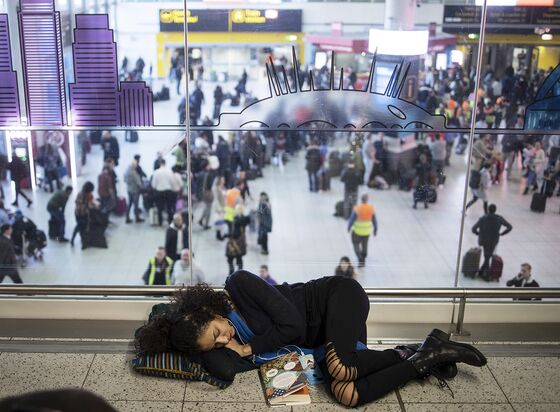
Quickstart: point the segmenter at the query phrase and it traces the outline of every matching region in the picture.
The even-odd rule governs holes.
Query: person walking
[[[53,232],[49,231],[49,236],[51,239],[55,239],[61,242],[68,242],[68,240],[65,236],[65,208],[69,198],[73,190],[72,186],[68,186],[63,190],[57,191],[50,199],[47,204],[47,210],[50,215],[49,229],[52,221]]]
[[[374,165],[375,161],[375,147],[373,143],[372,133],[366,133],[366,139],[363,144],[362,149],[362,155],[365,171],[364,175],[363,180],[364,185],[368,185]]]
[[[170,224],[175,210],[175,193],[173,192],[174,182],[174,174],[166,166],[166,162],[163,158],[159,160],[159,167],[154,172],[152,176],[151,186],[155,191],[155,199],[154,199],[157,209],[159,226],[162,226],[163,222],[163,211],[166,210],[168,217],[168,222]]]
[[[13,243],[11,239],[13,229],[10,224],[5,224],[0,227],[0,283],[2,283],[5,277],[9,277],[13,282],[21,284],[23,282],[18,272],[17,264],[17,260]]]
[[[104,154],[103,160],[107,161],[108,158],[112,158],[115,162],[115,166],[118,166],[120,155],[120,149],[118,141],[114,136],[112,136],[111,132],[106,130],[107,131],[103,131],[102,136],[101,146]]]
[[[309,191],[313,192],[317,192],[319,190],[318,183],[318,176],[317,174],[321,167],[322,163],[321,158],[321,154],[320,149],[318,144],[318,140],[313,139],[307,149],[306,156],[305,155],[306,163],[306,169],[308,173],[309,181]]]
[[[480,170],[485,162],[490,161],[492,154],[491,139],[490,135],[485,135],[476,141],[473,146],[472,155],[472,170],[480,171]]]
[[[343,218],[347,218],[350,216],[352,209],[356,204],[358,199],[358,191],[359,187],[362,182],[362,177],[360,171],[355,167],[355,163],[350,162],[347,167],[343,172],[341,177],[341,181],[344,185],[343,215]]]
[[[173,217],[173,221],[167,229],[165,240],[165,247],[166,255],[174,261],[180,260],[180,252],[184,249],[189,248],[188,229],[187,225],[184,222],[182,215],[179,213],[175,213]]]
[[[224,219],[228,227],[228,234],[232,234],[232,227],[236,214],[236,207],[244,202],[241,193],[245,186],[245,182],[242,180],[238,180],[233,188],[226,191],[226,195],[224,211]]]
[[[443,187],[445,180],[445,175],[444,170],[446,162],[447,150],[447,146],[444,135],[436,134],[435,141],[431,144],[430,149],[432,156],[432,162],[433,170],[437,177],[437,182],[436,182],[439,187]]]
[[[79,233],[82,241],[82,250],[87,247],[84,237],[85,232],[86,232],[89,220],[89,213],[91,209],[100,209],[94,199],[93,192],[95,188],[93,182],[88,181],[83,184],[82,190],[78,194],[75,201],[75,217],[77,223],[72,235],[70,243],[74,247],[74,241],[77,234]]]
[[[243,214],[243,206],[239,204],[235,208],[236,215],[232,224],[232,231],[228,234],[229,239],[226,245],[226,256],[229,270],[228,274],[234,273],[234,259],[239,270],[243,269],[243,256],[246,255],[247,250],[245,230],[246,226],[250,224],[250,217]]]
[[[211,228],[210,223],[213,201],[214,203],[214,198],[213,187],[217,172],[216,170],[212,170],[209,162],[203,174],[202,181],[202,201],[204,204],[204,209],[201,217],[198,222],[200,226],[202,226],[205,231]]]
[[[269,255],[268,242],[268,235],[272,230],[272,222],[273,224],[272,215],[270,201],[267,193],[263,192],[260,195],[260,200],[257,211],[258,215],[258,243],[261,247],[261,254],[265,255]]]
[[[11,224],[13,223],[13,219],[9,217],[8,211],[5,207],[4,201],[0,198],[0,226],[2,226],[5,224]]]
[[[44,167],[46,184],[49,185],[50,191],[52,194],[54,191],[53,181],[56,182],[56,187],[59,191],[62,187],[62,183],[60,182],[59,167],[62,166],[62,162],[58,153],[58,148],[54,147],[50,144],[48,142],[45,146],[45,150],[44,154],[41,159]]]
[[[29,175],[26,164],[19,158],[14,151],[12,154],[12,161],[8,164],[8,168],[11,174],[11,180],[14,182],[16,195],[15,194],[15,199],[12,205],[18,207],[18,197],[21,195],[28,202],[27,206],[30,207],[33,201],[22,191],[22,181],[27,178]]]
[[[473,197],[470,201],[466,204],[465,211],[469,208],[480,199],[483,201],[483,205],[484,213],[487,214],[488,212],[488,202],[487,191],[491,184],[490,166],[488,163],[484,163],[480,171],[477,171],[473,169],[471,171],[471,175],[469,181],[469,186],[471,190]]]
[[[488,278],[488,273],[490,261],[499,242],[500,237],[506,235],[513,229],[512,225],[501,216],[496,214],[497,208],[495,204],[491,204],[488,208],[488,213],[481,217],[472,228],[473,233],[478,236],[478,243],[483,249],[484,257],[484,261],[478,273],[484,279]],[[500,233],[500,231],[503,225],[506,229]]]
[[[193,260],[189,249],[186,248],[181,251],[181,258],[174,263],[172,275],[172,285],[195,285],[205,283],[205,275],[202,270]],[[192,270],[192,283],[191,280],[191,268]]]
[[[143,184],[141,176],[138,172],[138,164],[137,160],[133,160],[124,175],[124,180],[127,188],[128,198],[128,205],[126,215],[126,222],[127,224],[131,223],[130,214],[131,209],[134,208],[135,221],[138,223],[145,221],[140,216],[140,212],[139,201],[141,192],[143,188]]]
[[[378,226],[375,210],[373,205],[368,203],[369,197],[367,193],[361,195],[361,203],[355,206],[348,221],[348,231],[351,232],[351,237],[354,249],[359,262],[358,267],[364,267],[367,254],[369,236],[373,233],[373,236],[377,236]]]
[[[110,170],[108,166],[104,166],[102,172],[98,177],[98,193],[101,205],[101,210],[107,214],[113,211],[116,207],[116,194],[114,188],[114,181]]]
[[[161,246],[156,249],[156,255],[149,260],[148,267],[143,276],[144,283],[147,285],[166,285],[168,286],[172,284],[173,261],[170,257],[166,256],[165,248]]]

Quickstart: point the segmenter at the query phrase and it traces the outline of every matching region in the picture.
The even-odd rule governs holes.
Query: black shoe
[[[266,250],[261,250],[261,254],[263,255],[267,255],[270,253]]]
[[[204,231],[211,229],[211,226],[207,225],[206,224],[203,228]]]
[[[135,221],[137,223],[141,223],[145,222],[145,219],[141,218],[142,217],[137,217]]]
[[[527,195],[529,191],[529,187],[526,187],[523,193],[523,195]]]
[[[456,364],[457,363],[451,362],[449,363],[445,363],[438,365],[433,368],[434,375],[443,379],[452,379],[456,376],[458,372]],[[403,359],[407,359],[414,355],[418,350],[420,348],[420,344],[411,344],[407,345],[402,345],[395,347],[395,349]]]
[[[69,239],[68,239],[64,237],[60,237],[59,236],[58,241],[62,243],[65,243],[69,242]]]
[[[28,207],[29,208],[32,204],[33,202],[30,200],[28,200],[27,208]]]
[[[125,222],[127,224],[133,223],[131,222],[133,221],[129,218],[127,218]]]
[[[485,356],[479,351],[471,345],[450,341],[448,335],[444,332],[435,328],[428,336],[415,354],[408,359],[417,371],[420,377],[425,376],[433,371],[436,366],[446,363],[456,363],[460,362],[479,367],[486,365],[487,361]]]
[[[18,207],[18,203],[16,202],[11,203],[12,206]]]

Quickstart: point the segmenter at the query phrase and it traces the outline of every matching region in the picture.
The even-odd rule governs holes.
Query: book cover
[[[260,370],[261,377],[263,381],[266,399],[271,406],[290,405],[300,405],[312,403],[307,386],[307,378],[299,358],[299,354],[295,352],[291,352],[265,364],[261,365]]]

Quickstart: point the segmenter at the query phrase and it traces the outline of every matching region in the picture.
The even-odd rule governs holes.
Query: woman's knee
[[[331,392],[335,399],[341,404],[348,407],[353,407],[357,405],[358,401],[358,395],[356,387],[354,382],[347,382],[334,380],[331,384],[330,387]]]

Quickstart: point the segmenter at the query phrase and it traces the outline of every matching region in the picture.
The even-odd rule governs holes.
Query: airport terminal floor
[[[453,149],[444,186],[438,187],[438,201],[425,210],[421,204],[417,210],[412,208],[412,191],[400,191],[395,184],[388,190],[377,190],[361,185],[359,193],[369,193],[379,224],[379,234],[369,241],[366,267],[357,269],[357,278],[364,287],[454,287],[458,253],[463,256],[468,249],[477,245],[477,238],[470,229],[484,213],[481,200],[471,207],[464,218],[464,234],[461,253],[458,249],[460,237],[468,151],[458,156]],[[272,206],[273,230],[269,237],[270,254],[266,256],[260,254],[256,233],[248,231],[248,252],[244,259],[244,268],[257,273],[261,264],[267,264],[273,278],[280,282],[298,282],[332,274],[341,256],[350,256],[355,268],[358,264],[345,220],[333,216],[336,202],[344,198],[344,187],[339,178],[332,178],[330,191],[309,192],[305,167],[305,150],[299,150],[282,167],[272,164],[263,169],[263,177],[249,182],[252,199],[246,203],[246,212],[257,207],[260,192],[267,192]],[[44,261],[28,260],[28,266],[20,270],[24,283],[57,284],[135,285],[143,283],[141,278],[156,247],[164,244],[166,229],[144,223],[125,224],[125,218],[111,215],[108,231],[108,249],[80,249],[79,236],[75,247],[51,240],[44,251]],[[491,186],[488,191],[489,202],[497,205],[498,213],[513,225],[513,231],[502,238],[495,253],[503,257],[504,265],[503,275],[499,283],[490,286],[505,286],[505,282],[517,274],[522,262],[531,262],[533,276],[542,287],[558,285],[557,252],[560,246],[560,235],[556,227],[559,216],[560,198],[554,196],[549,199],[545,214],[537,214],[530,211],[531,196],[522,196],[525,183],[518,158],[510,179],[503,178],[500,184]],[[114,135],[120,143],[120,161],[116,169],[118,194],[127,197],[123,176],[136,153],[141,155],[140,165],[150,176],[157,151],[165,152],[169,165],[174,165],[171,147],[181,139],[181,133],[174,131],[140,131],[138,143],[125,142],[124,132],[115,131]],[[204,205],[200,202],[194,206],[193,249],[196,263],[204,271],[206,283],[222,285],[228,273],[224,242],[217,241],[215,230],[203,230],[198,223]],[[66,209],[66,236],[70,238],[75,222],[73,214],[75,196],[86,180],[96,183],[103,163],[103,154],[99,145],[93,145],[92,152],[87,158]],[[45,206],[51,195],[40,188],[31,193],[33,204],[28,208],[20,201],[21,211],[46,232],[49,216]],[[170,101],[155,104],[155,114],[173,124],[180,96],[173,94]],[[348,134],[338,133],[328,151],[348,149]],[[470,287],[484,287],[489,283],[460,276],[458,285]],[[13,191],[4,181],[7,207],[12,200]],[[215,86],[214,82],[204,82],[204,93],[210,96]],[[249,88],[261,95],[262,84],[249,84]],[[221,218],[215,211],[215,202],[210,224]],[[203,107],[203,113],[211,110],[211,99]],[[467,200],[473,197],[468,189]]]

